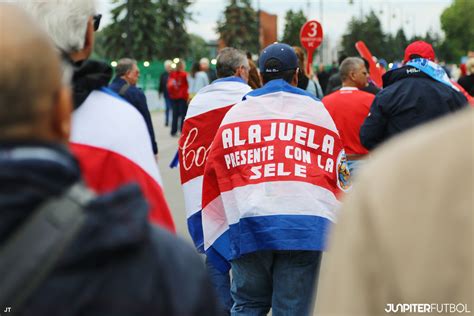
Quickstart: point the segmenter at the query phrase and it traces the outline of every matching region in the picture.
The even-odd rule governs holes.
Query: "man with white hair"
[[[149,216],[151,221],[172,231],[176,230],[161,186],[161,179],[152,149],[150,137],[144,120],[137,109],[106,87],[111,78],[111,68],[99,62],[86,61],[92,52],[94,40],[94,32],[99,26],[100,16],[96,13],[95,0],[57,0],[43,1],[25,0],[20,2],[44,27],[56,46],[75,67],[73,79],[75,110],[73,116],[71,139],[71,149],[79,160],[87,184],[98,193],[109,192],[126,183],[135,182],[139,184],[150,206]]]

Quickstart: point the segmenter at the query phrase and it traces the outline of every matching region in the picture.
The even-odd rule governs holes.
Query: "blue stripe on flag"
[[[172,168],[176,168],[179,164],[179,157],[178,150],[177,150],[175,155],[171,162],[170,163],[169,167]]]
[[[188,226],[188,230],[194,242],[196,248],[199,252],[204,253],[204,242],[202,224],[202,218],[201,211],[199,211],[191,215],[187,220]]]
[[[331,224],[329,220],[323,217],[306,215],[273,215],[271,216],[263,216],[242,218],[239,223],[231,225],[228,231],[229,234],[231,259],[237,258],[244,254],[262,250],[305,250],[318,251],[325,250],[327,238]]]

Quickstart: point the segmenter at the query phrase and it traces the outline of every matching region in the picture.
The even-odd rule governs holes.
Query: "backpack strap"
[[[82,182],[78,182],[73,185],[60,196],[49,199],[34,211],[32,215],[0,246],[0,306],[12,306],[17,313],[26,300],[50,273],[67,247],[74,239],[82,227],[86,218],[85,207],[96,195],[85,187]]]
[[[127,91],[130,87],[130,84],[126,83],[120,88],[120,89],[118,93],[120,96],[124,97]]]

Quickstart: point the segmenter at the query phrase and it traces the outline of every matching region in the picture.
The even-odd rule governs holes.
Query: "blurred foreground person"
[[[368,114],[375,95],[361,90],[359,90],[367,86],[368,78],[368,72],[362,59],[355,57],[348,57],[341,63],[340,70],[340,77],[342,81],[342,87],[337,91],[323,98],[322,102],[330,114],[334,121],[339,132],[347,156],[349,169],[351,173],[362,163],[368,151],[361,145],[359,135],[361,126]]]
[[[202,262],[193,249],[164,230],[150,225],[147,220],[147,206],[137,185],[128,185],[106,195],[96,196],[82,184],[79,165],[66,147],[69,138],[72,103],[67,70],[61,75],[59,55],[46,34],[29,16],[16,6],[0,4],[0,57],[1,75],[0,83],[0,311],[10,308],[12,315],[42,315],[61,316],[90,315],[94,316],[169,315],[217,315],[212,289]]]
[[[198,250],[204,253],[202,224],[201,217],[202,184],[205,165],[210,147],[221,122],[224,116],[231,107],[242,100],[243,96],[252,90],[247,84],[249,73],[249,62],[244,53],[236,49],[228,47],[221,50],[217,58],[216,66],[218,79],[200,90],[190,103],[183,129],[183,133],[180,139],[179,155],[180,175],[184,194],[188,223],[189,232]],[[230,279],[228,271],[220,271],[206,259],[208,270],[226,314],[229,314],[233,303],[230,294]]]
[[[226,113],[211,145],[203,179],[202,221],[206,254],[214,266],[223,269],[231,267],[232,271],[231,293],[234,300],[231,315],[267,315],[271,307],[273,316],[290,315],[304,316],[309,314],[322,254],[325,249],[327,233],[336,216],[336,208],[339,204],[338,197],[349,185],[349,177],[343,148],[333,121],[321,102],[304,90],[297,88],[298,76],[298,61],[294,50],[286,44],[276,43],[265,48],[260,55],[259,66],[264,86],[249,93]]]
[[[435,54],[431,45],[423,41],[415,41],[406,47],[404,59],[405,66],[387,72],[383,76],[383,90],[377,94],[371,107],[369,115],[364,122],[360,131],[360,137],[362,145],[369,150],[374,148],[391,137],[423,123],[458,110],[466,106],[467,100],[457,87],[450,81],[443,68],[434,62]]]
[[[395,313],[402,315],[421,313],[432,315],[451,315],[474,310],[473,299],[473,233],[474,187],[473,183],[474,139],[474,110],[467,110],[411,131],[381,147],[358,175],[353,192],[349,193],[341,211],[341,219],[331,236],[329,250],[323,265],[316,316],[333,316],[354,315],[375,316]],[[397,304],[411,304],[407,308]]]
[[[86,182],[91,188],[100,193],[109,192],[124,184],[134,182],[138,183],[150,206],[149,218],[152,222],[163,226],[172,231],[176,230],[161,185],[161,178],[152,149],[150,136],[143,118],[138,110],[113,91],[106,87],[111,77],[111,68],[106,64],[94,61],[87,61],[93,49],[94,31],[99,27],[100,15],[96,14],[96,6],[94,0],[53,0],[49,1],[21,0],[22,6],[37,19],[51,37],[56,46],[74,67],[73,83],[75,106],[72,123],[71,140],[71,149],[78,159]]]

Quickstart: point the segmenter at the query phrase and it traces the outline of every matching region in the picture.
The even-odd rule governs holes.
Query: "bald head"
[[[0,69],[1,73],[0,80],[0,139],[35,138],[50,138],[54,128],[52,121],[54,117],[55,105],[61,97],[61,76],[59,56],[46,33],[34,22],[30,16],[17,6],[0,3]]]

